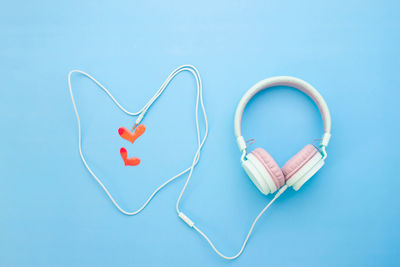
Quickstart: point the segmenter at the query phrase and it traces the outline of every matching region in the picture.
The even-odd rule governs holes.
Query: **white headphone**
[[[304,81],[297,78],[286,76],[279,76],[266,79],[259,82],[249,89],[241,99],[235,112],[234,125],[234,131],[239,149],[242,153],[242,166],[252,181],[263,194],[268,194],[273,193],[281,187],[285,185],[292,186],[297,191],[307,181],[324,165],[324,161],[327,155],[325,149],[330,139],[331,121],[330,113],[326,103],[322,97],[314,87]],[[243,112],[247,104],[252,97],[259,92],[275,86],[287,86],[295,88],[307,94],[316,103],[323,118],[324,132],[319,148],[310,144],[306,146],[286,163],[281,169],[268,152],[261,148],[258,148],[247,154],[246,142],[241,134],[241,121]]]
[[[153,97],[137,112],[131,112],[122,107],[119,103],[104,86],[87,73],[77,70],[71,71],[68,76],[68,84],[71,98],[78,124],[78,146],[81,159],[90,174],[101,187],[118,210],[126,215],[135,215],[141,212],[158,192],[168,184],[188,172],[188,176],[176,203],[176,210],[179,217],[189,226],[201,235],[218,255],[225,259],[231,260],[240,256],[244,249],[257,222],[262,215],[279,196],[291,185],[296,191],[321,168],[327,155],[325,150],[330,138],[331,120],[328,108],[321,95],[309,84],[299,79],[285,76],[269,78],[256,84],[242,97],[236,110],[234,122],[234,130],[238,146],[242,154],[241,161],[244,169],[252,181],[263,194],[267,194],[277,192],[273,198],[261,211],[254,220],[238,253],[233,256],[226,256],[217,249],[207,235],[202,232],[187,215],[182,212],[179,207],[182,196],[188,185],[195,167],[200,157],[200,153],[208,134],[208,125],[206,112],[203,104],[202,89],[202,84],[199,72],[193,65],[183,65],[172,72]],[[151,106],[162,93],[176,75],[184,71],[188,71],[193,75],[196,81],[197,93],[195,111],[196,115],[197,149],[190,167],[180,172],[165,182],[154,191],[139,209],[135,211],[127,211],[120,206],[110,193],[107,188],[95,174],[87,163],[82,150],[81,129],[79,114],[75,102],[72,90],[71,77],[72,73],[79,73],[90,79],[100,87],[125,114],[132,116],[138,116],[135,125],[140,123]],[[324,133],[319,149],[309,144],[283,166],[282,170],[265,150],[258,148],[247,155],[247,147],[241,132],[241,120],[243,111],[249,101],[257,92],[275,86],[287,86],[296,88],[302,91],[312,98],[318,106],[323,118],[324,126]],[[200,108],[203,114],[205,125],[204,133],[201,138],[199,127],[198,113]]]
[[[209,244],[216,253],[223,258],[230,260],[237,258],[241,255],[257,222],[262,215],[279,196],[286,190],[288,186],[292,186],[296,191],[318,171],[322,167],[327,156],[326,149],[330,139],[331,121],[330,113],[326,103],[322,97],[314,87],[304,81],[297,78],[286,76],[279,76],[266,79],[257,83],[244,94],[239,103],[235,113],[234,124],[234,131],[239,149],[242,153],[241,160],[243,168],[252,181],[261,192],[266,195],[277,192],[273,198],[261,211],[254,220],[246,237],[238,253],[233,256],[227,256],[221,253],[214,245],[207,235],[202,232],[186,215],[178,211],[180,218],[199,233]],[[241,121],[243,112],[250,99],[257,93],[261,91],[276,86],[286,86],[295,88],[307,94],[316,103],[323,118],[324,131],[319,148],[312,145],[307,145],[298,153],[287,162],[281,169],[269,154],[263,148],[258,148],[247,155],[247,146],[245,140],[241,134]]]

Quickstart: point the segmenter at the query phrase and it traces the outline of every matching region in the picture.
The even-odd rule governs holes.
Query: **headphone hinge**
[[[329,132],[325,132],[322,138],[320,145],[324,147],[326,147],[328,145],[329,141],[330,141],[331,135]]]

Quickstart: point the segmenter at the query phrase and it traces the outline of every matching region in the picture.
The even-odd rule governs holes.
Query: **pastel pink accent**
[[[278,165],[269,153],[264,150],[265,149],[259,148],[257,148],[251,152],[262,164],[271,177],[277,188],[279,188],[284,185],[285,181],[284,175]]]
[[[256,94],[260,91],[276,86],[286,86],[296,88],[301,91],[307,95],[316,103],[323,120],[324,131],[326,132],[327,130],[326,120],[324,112],[320,103],[315,97],[308,89],[304,87],[299,84],[291,82],[277,82],[271,84],[266,88],[264,88],[254,92],[253,93],[244,106],[241,112],[240,118],[240,122],[243,114],[243,112],[249,100]]]
[[[317,149],[312,145],[308,144],[299,152],[286,162],[284,166],[282,167],[282,171],[286,179],[287,180],[288,180],[306,164],[312,157],[318,153]]]

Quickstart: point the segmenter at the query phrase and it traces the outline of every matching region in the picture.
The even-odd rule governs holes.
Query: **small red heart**
[[[135,128],[134,134],[128,129],[124,127],[120,127],[118,130],[119,135],[124,139],[129,141],[132,143],[145,132],[146,127],[142,123]]]
[[[127,159],[128,154],[126,149],[123,146],[120,150],[120,153],[126,167],[127,166],[136,166],[140,164],[140,159],[136,157],[128,158]]]

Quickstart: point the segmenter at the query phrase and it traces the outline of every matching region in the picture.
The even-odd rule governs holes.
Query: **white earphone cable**
[[[129,215],[135,215],[142,211],[159,191],[171,182],[189,171],[188,176],[177,200],[176,205],[176,210],[180,218],[191,227],[197,231],[209,244],[214,251],[221,257],[228,260],[235,259],[241,255],[249,239],[256,224],[262,215],[279,196],[287,189],[286,185],[279,190],[274,197],[262,210],[257,216],[253,222],[239,252],[233,256],[226,256],[217,249],[207,235],[202,232],[179,208],[179,204],[191,178],[194,168],[198,162],[200,157],[200,153],[208,134],[208,124],[207,117],[203,101],[201,77],[197,69],[191,65],[183,65],[174,70],[167,78],[152,98],[137,112],[129,112],[123,107],[118,102],[105,87],[90,75],[80,70],[72,70],[68,75],[68,86],[78,125],[78,144],[80,156],[86,168],[92,176],[101,187],[118,210],[124,214]],[[71,83],[71,75],[74,73],[79,73],[90,79],[106,92],[106,93],[119,108],[128,115],[133,116],[138,116],[135,124],[139,124],[150,107],[164,91],[174,77],[182,71],[188,71],[195,77],[197,89],[195,111],[195,115],[197,138],[197,149],[191,165],[190,167],[179,173],[168,180],[161,185],[155,190],[138,210],[130,212],[122,209],[113,197],[107,188],[90,168],[86,161],[82,151],[81,128],[79,115],[73,95]],[[203,113],[205,124],[204,137],[201,139],[198,115],[199,102]]]
[[[208,243],[214,251],[216,253],[221,257],[227,260],[231,260],[235,259],[241,255],[249,239],[256,224],[260,218],[278,197],[288,188],[287,184],[280,188],[273,198],[261,211],[256,217],[253,222],[243,243],[238,253],[233,256],[227,256],[221,253],[215,246],[208,236],[204,233],[195,225],[193,221],[188,218],[184,213],[180,211],[179,206],[181,198],[184,192],[191,177],[194,165],[191,166],[189,175],[178,199],[176,205],[176,210],[180,218],[190,227],[196,230]]]
[[[215,252],[224,259],[231,260],[235,259],[241,255],[244,250],[245,246],[246,246],[249,239],[256,224],[260,218],[265,212],[272,204],[287,188],[287,186],[285,185],[263,209],[257,216],[254,220],[244,241],[241,248],[238,253],[233,256],[226,256],[221,253],[214,245],[207,235],[202,232],[199,228],[194,225],[193,226],[193,227],[199,234],[203,236]]]
[[[156,194],[164,187],[171,182],[194,168],[199,159],[201,149],[206,139],[208,132],[208,123],[202,95],[202,84],[200,75],[197,69],[191,65],[183,65],[174,70],[167,78],[152,98],[137,112],[130,112],[120,105],[119,103],[103,85],[90,75],[80,70],[73,70],[68,73],[68,82],[69,90],[78,125],[78,144],[80,156],[85,166],[91,175],[102,188],[112,202],[121,213],[128,215],[135,215],[142,211]],[[156,189],[139,209],[131,212],[127,211],[120,207],[107,188],[95,174],[87,163],[82,151],[81,128],[80,119],[73,94],[71,82],[71,75],[74,73],[79,73],[90,79],[102,89],[122,111],[131,116],[139,116],[136,122],[138,125],[146,112],[162,93],[176,75],[184,71],[188,71],[195,77],[197,89],[196,105],[195,110],[195,115],[198,147],[193,161],[191,167],[188,168],[174,176],[165,182]],[[201,106],[205,122],[205,132],[202,141],[199,140],[201,139],[199,126],[198,115],[199,101]]]

